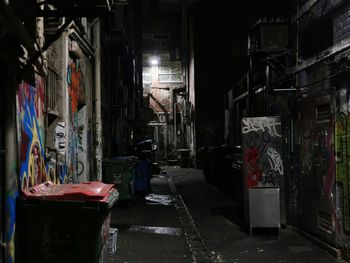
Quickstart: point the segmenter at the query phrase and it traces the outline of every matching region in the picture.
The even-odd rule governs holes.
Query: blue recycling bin
[[[147,159],[142,159],[140,160],[139,160],[135,167],[134,172],[134,192],[137,193],[144,193],[149,192],[150,188],[151,171],[152,169],[151,162]]]

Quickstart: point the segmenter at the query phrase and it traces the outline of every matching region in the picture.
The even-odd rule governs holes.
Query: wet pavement
[[[256,262],[325,262],[345,262],[336,258],[320,247],[311,242],[291,227],[287,227],[281,230],[279,235],[273,232],[258,233],[252,236],[238,226],[236,214],[236,205],[233,201],[222,194],[213,186],[206,183],[201,170],[191,169],[181,169],[177,167],[165,167],[166,175],[156,175],[151,179],[152,193],[144,197],[138,197],[126,206],[120,203],[112,209],[111,226],[118,229],[117,250],[113,255],[106,254],[103,262],[142,263],[153,263],[219,262],[241,263]]]

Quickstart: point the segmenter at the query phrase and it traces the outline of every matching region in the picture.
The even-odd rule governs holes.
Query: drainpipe
[[[102,181],[102,141],[102,128],[101,105],[101,58],[100,35],[100,20],[98,20],[94,26],[95,36],[95,126],[96,124],[95,131],[95,141],[96,175],[96,181]]]
[[[269,57],[267,57],[267,59],[265,69],[265,92],[264,90],[265,95],[264,95],[266,100],[265,111],[265,115],[270,116],[271,112],[270,111],[271,108],[269,104],[270,102],[270,96],[272,95],[270,91],[270,64]]]
[[[36,38],[40,49],[42,49],[44,46],[44,17],[37,17],[36,20],[36,26],[37,24],[36,31]],[[38,69],[39,71],[40,69],[45,77],[47,74],[47,67],[46,62],[47,64],[46,52],[43,52],[42,55],[42,60],[43,58],[42,64],[42,68]],[[41,0],[37,0],[38,6],[41,6],[39,7],[42,11],[44,8],[44,6],[39,4],[43,1]]]
[[[173,119],[174,123],[173,127],[174,137],[174,148],[176,151],[177,147],[177,114],[176,114],[177,112],[176,97],[177,99],[176,94],[176,90],[174,89],[171,91],[173,92],[172,96],[173,100]]]
[[[183,76],[185,88],[185,94],[190,94],[189,90],[188,65],[189,60],[188,57],[188,2],[189,1],[185,0],[181,2],[182,18],[182,35],[183,39],[182,45],[183,51],[182,55],[183,71]],[[182,121],[182,128],[183,148],[189,148],[188,141],[188,135],[189,137],[188,128],[188,124],[183,122],[183,118]],[[185,95],[184,100],[184,104],[182,118],[187,117],[186,114],[189,110],[187,107],[189,106],[189,97]]]

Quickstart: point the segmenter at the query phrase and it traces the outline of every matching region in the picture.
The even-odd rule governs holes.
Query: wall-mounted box
[[[250,234],[252,234],[253,228],[276,228],[280,229],[280,192],[278,187],[254,187],[249,189],[249,207],[250,229]]]

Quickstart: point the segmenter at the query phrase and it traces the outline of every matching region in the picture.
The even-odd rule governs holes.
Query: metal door
[[[297,105],[298,117],[296,130],[298,150],[294,153],[299,155],[299,163],[297,164],[300,168],[298,183],[299,194],[298,199],[299,209],[298,222],[301,227],[327,241],[333,241],[336,222],[335,179],[334,133],[334,119],[331,110],[331,105],[330,96],[321,96],[323,97],[301,99]]]

